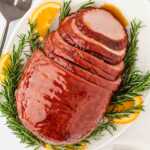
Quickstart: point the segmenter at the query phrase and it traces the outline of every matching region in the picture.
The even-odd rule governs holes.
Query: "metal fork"
[[[4,45],[5,43],[8,30],[8,27],[11,21],[15,20],[22,17],[30,7],[32,2],[32,0],[0,0],[0,10],[6,19],[7,21],[7,25],[5,29],[5,32],[3,37],[2,44],[0,47],[0,53],[1,53],[4,47]]]

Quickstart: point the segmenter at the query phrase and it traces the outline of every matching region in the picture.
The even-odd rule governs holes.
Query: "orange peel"
[[[133,106],[137,107],[135,106],[142,106],[143,104],[143,100],[141,96],[136,96],[134,99],[134,101],[129,101],[131,100],[121,103],[123,104],[119,104],[115,105],[115,104],[110,105],[109,110],[108,108],[108,112],[112,110],[113,108],[113,111],[118,112],[124,112],[124,111],[129,109],[133,107]],[[116,124],[127,124],[133,122],[139,115],[141,111],[142,110],[137,110],[136,112],[132,113],[128,116],[127,117],[115,118],[112,119],[112,122]]]
[[[5,76],[4,71],[11,63],[11,61],[10,54],[5,54],[1,56],[0,61],[0,83],[1,83],[5,80]]]
[[[61,3],[57,2],[48,2],[41,4],[39,7],[34,10],[29,20],[31,23],[35,23],[36,25],[36,29],[38,33],[39,33],[41,37],[45,37],[48,32],[49,29],[52,25],[59,14],[61,5]]]

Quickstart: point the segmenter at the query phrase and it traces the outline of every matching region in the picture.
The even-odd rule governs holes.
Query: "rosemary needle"
[[[82,5],[81,5],[79,9],[86,9],[84,8],[92,7],[95,3],[95,1],[93,0],[89,0],[86,2]]]
[[[71,9],[71,5],[70,7],[71,1],[72,0],[64,0],[63,5],[61,9],[60,17],[60,21],[62,21],[66,18],[65,17],[69,16]]]
[[[148,72],[144,74],[138,69],[136,65],[138,49],[138,45],[139,41],[138,36],[140,31],[143,26],[141,21],[134,19],[131,23],[131,25],[129,35],[129,39],[127,53],[125,59],[125,67],[122,80],[122,84],[120,88],[115,94],[112,99],[113,103],[119,103],[132,99],[136,96],[137,96],[141,95],[144,91],[149,89],[150,87],[150,73]]]
[[[61,9],[60,17],[60,21],[63,21],[66,17],[70,15],[71,9],[71,5],[70,7],[71,1],[72,0],[64,0],[63,5]],[[88,0],[88,1],[82,4],[79,8],[80,9],[78,10],[83,9],[93,6],[95,3],[95,1],[94,0]]]

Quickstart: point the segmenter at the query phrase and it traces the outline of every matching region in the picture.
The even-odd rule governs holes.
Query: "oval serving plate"
[[[138,60],[137,64],[142,71],[147,71],[150,67],[150,58],[149,60],[150,52],[150,44],[149,40],[150,30],[150,15],[149,17],[150,3],[146,0],[138,0],[140,1],[134,0],[106,0],[100,1],[102,0],[96,0],[96,4],[100,6],[101,3],[106,2],[110,2],[116,5],[125,13],[129,20],[131,20],[135,18],[142,20],[142,21],[145,26],[140,34],[139,43],[139,47]],[[20,21],[11,35],[3,52],[4,53],[5,53],[9,52],[12,48],[13,44],[17,42],[17,35],[21,33],[25,33],[27,31],[28,27],[28,19],[34,9],[39,5],[40,5],[41,1],[37,0],[37,1],[36,5],[31,8]],[[0,123],[1,121],[0,127],[3,131],[0,137],[1,140],[3,137],[3,142],[0,142],[2,147],[5,147],[6,150],[10,149],[21,150],[26,150],[29,148],[24,148],[24,144],[20,145],[18,141],[14,135],[10,134],[10,130],[6,127],[4,118],[0,118]],[[118,137],[124,132],[126,131],[127,133],[127,129],[132,123],[131,124],[119,126],[118,130],[112,135],[106,133],[105,135],[98,140],[92,142],[89,146],[89,150],[98,150],[102,148],[107,145]],[[78,6],[78,4],[81,3],[81,0],[72,0],[72,4],[73,8],[79,7]],[[145,95],[144,102],[146,106],[150,97],[150,94],[146,93]]]

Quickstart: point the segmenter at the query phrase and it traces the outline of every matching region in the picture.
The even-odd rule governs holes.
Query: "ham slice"
[[[63,55],[60,55],[61,51],[57,53],[56,52],[55,45],[52,41],[52,39],[48,41],[50,42],[48,43],[49,47],[45,47],[47,48],[44,50],[46,55],[56,63],[58,64],[68,71],[72,72],[72,73],[77,75],[82,78],[99,86],[115,92],[116,91],[117,91],[120,85],[121,81],[121,77],[117,78],[115,81],[111,81],[104,78],[100,76],[96,76],[98,75],[92,73],[87,70],[86,70],[82,67],[78,66],[76,63],[76,61],[71,61],[66,59],[68,58],[63,52]]]
[[[80,77],[92,83],[101,87],[105,88],[114,92],[117,91],[121,83],[121,77],[118,78],[114,81],[110,81],[96,75],[89,72],[85,70],[80,67],[76,66],[76,64],[72,64],[71,62],[67,61],[64,59],[56,55],[50,56],[52,57],[50,57],[53,61],[61,66],[66,70],[72,72],[74,74],[75,74]]]
[[[88,8],[90,9],[85,9],[80,11],[77,15],[76,20],[76,24],[80,30],[81,31],[87,36],[93,38],[98,41],[106,45],[110,48],[117,50],[123,49],[127,47],[127,34],[125,29],[119,21],[108,11],[104,9],[94,8]]]
[[[108,46],[103,44],[96,40],[87,36],[80,31],[77,26],[75,22],[76,21],[75,18],[76,18],[74,14],[73,15],[66,18],[59,28],[59,32],[61,36],[62,36],[65,41],[74,46],[86,51],[90,52],[94,52],[98,57],[100,54],[100,57],[109,63],[113,64],[117,64],[121,62],[124,58],[126,53],[126,48],[120,49],[122,50],[117,50],[117,51],[108,47]]]
[[[19,117],[24,126],[36,136],[40,139],[46,142],[54,144],[69,144],[76,143],[80,141],[89,135],[96,127],[103,116],[110,101],[112,95],[111,91],[95,85],[65,70],[61,66],[56,64],[50,59],[45,56],[42,52],[37,50],[35,51],[25,67],[23,74],[16,93],[16,100]]]
[[[92,73],[102,77],[106,79],[114,81],[115,80],[118,78],[123,70],[123,63],[122,63],[118,65],[110,65],[101,60],[96,58],[89,54],[79,49],[72,46],[65,42],[59,34],[58,32],[53,32],[55,33],[52,33],[48,36],[46,41],[45,42],[45,48],[44,48],[47,55],[48,56],[52,54],[50,53],[53,53],[70,61],[89,71]],[[53,43],[52,45],[51,41],[52,39]],[[53,49],[52,47],[53,44]]]

